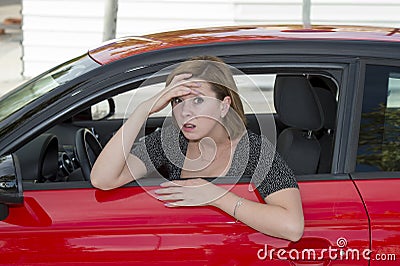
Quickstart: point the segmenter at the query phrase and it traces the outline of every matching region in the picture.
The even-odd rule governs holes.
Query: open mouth
[[[184,125],[183,123],[182,129],[190,131],[191,130],[195,129],[196,127],[197,126],[191,123],[185,123]]]

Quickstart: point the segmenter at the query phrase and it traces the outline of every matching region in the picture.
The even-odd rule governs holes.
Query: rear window
[[[362,112],[360,129],[356,170],[360,172],[377,171],[400,171],[400,67],[393,67],[374,65],[367,65]]]

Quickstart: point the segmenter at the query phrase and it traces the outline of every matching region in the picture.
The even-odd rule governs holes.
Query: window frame
[[[354,58],[344,57],[325,58],[316,60],[315,56],[304,56],[300,59],[295,56],[286,56],[283,60],[281,56],[279,63],[273,62],[265,62],[255,63],[251,60],[254,56],[246,56],[246,63],[237,63],[233,64],[228,61],[226,62],[242,70],[246,73],[264,73],[262,74],[279,72],[284,69],[286,73],[297,73],[306,72],[315,74],[330,73],[339,84],[339,90],[342,90],[347,81],[345,77],[349,77],[349,66],[354,62]],[[95,102],[99,102],[108,98],[112,95],[120,93],[127,90],[133,84],[139,85],[144,78],[155,72],[151,71],[146,74],[141,73],[127,78],[123,80],[117,80],[112,84],[109,79],[108,82],[95,83],[96,91],[90,94],[90,97],[82,98],[87,94],[83,93],[80,96],[81,100],[76,101],[65,111],[76,113],[89,107]],[[339,153],[341,146],[338,140],[342,127],[341,123],[337,123],[336,132],[334,154],[331,173],[316,175],[309,175],[300,177],[300,181],[314,180],[332,180],[343,179],[342,174],[336,174],[340,172],[343,173],[340,169],[338,161]],[[84,188],[91,188],[90,182],[84,181],[83,182],[75,181],[73,182],[67,182],[60,185],[40,185],[36,187],[33,185],[25,185],[24,190],[59,189]],[[59,112],[53,121],[60,121],[67,113]],[[346,98],[343,92],[339,94],[339,106],[342,97]],[[83,91],[90,91],[89,87]],[[338,118],[340,109],[338,105]],[[134,183],[127,185],[134,186]],[[266,71],[268,68],[270,71]]]

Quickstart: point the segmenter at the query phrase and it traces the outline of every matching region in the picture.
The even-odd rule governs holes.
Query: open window
[[[277,147],[277,149],[287,161],[297,175],[331,173],[331,168],[336,125],[336,109],[339,90],[338,83],[328,70],[309,69],[303,68],[252,68],[245,76],[234,76],[243,101],[249,130],[266,135]],[[140,102],[163,89],[166,75],[157,77],[149,81],[143,80],[134,82],[117,89],[115,95],[99,96],[97,102],[85,107],[80,111],[49,129],[42,135],[20,149],[16,154],[20,154],[23,158],[21,164],[23,169],[40,169],[33,173],[28,171],[22,175],[25,184],[34,185],[38,183],[58,183],[62,188],[62,183],[74,181],[88,181],[83,175],[81,161],[77,155],[76,135],[82,129],[90,132],[103,147],[110,139]],[[289,83],[289,88],[284,88],[286,95],[296,95],[303,85],[301,94],[307,93],[313,100],[315,115],[320,117],[321,125],[313,128],[305,128],[282,119],[289,114],[281,114],[276,105],[276,99],[277,80],[281,81],[287,78],[293,78],[301,82]],[[305,142],[313,142],[318,154],[313,159],[313,169],[305,171],[297,169],[296,162],[306,157],[309,151],[296,147],[296,154],[289,153],[294,148],[287,145],[287,136],[281,139],[284,131],[296,132],[297,136],[301,136]],[[163,111],[151,116],[143,127],[142,134],[139,138],[161,127],[165,119],[170,119],[171,113],[171,108],[167,107]],[[288,97],[282,107],[291,106],[290,111],[295,120],[305,121],[310,119],[309,113],[300,111],[293,107],[297,103],[303,103],[299,98]],[[27,152],[32,144],[37,146],[35,152]],[[93,152],[95,148],[87,153]],[[277,84],[282,87],[282,83]]]
[[[273,143],[277,143],[278,136],[285,130],[293,125],[304,137],[306,142],[314,141],[316,152],[313,166],[305,170],[304,169],[294,170],[298,174],[322,174],[331,172],[336,125],[337,107],[339,90],[337,81],[331,76],[325,72],[308,71],[304,69],[298,70],[282,70],[278,72],[271,69],[264,69],[252,74],[247,74],[245,78],[240,75],[234,76],[244,105],[248,128],[255,133],[264,133]],[[275,82],[278,76],[281,80],[287,77],[294,77],[305,82],[305,91],[311,94],[318,109],[315,115],[320,117],[321,125],[310,129],[296,125],[284,123],[277,112],[274,99]],[[109,124],[127,119],[138,103],[160,91],[164,88],[164,81],[154,83],[121,93],[113,97],[116,106],[114,115],[107,118]],[[162,111],[153,115],[148,120],[142,137],[161,127],[165,118],[170,118],[172,110],[169,106]],[[300,149],[295,155],[288,153],[293,158],[285,158],[294,163],[300,157],[307,157],[307,152]],[[306,120],[310,118],[307,112],[300,114],[298,110],[292,109],[295,120]],[[295,83],[290,85],[287,93],[292,94],[291,90],[295,91],[299,89]],[[100,105],[94,105],[91,109],[102,113]],[[282,139],[281,149],[291,149]],[[288,99],[287,105],[294,105],[293,99]],[[273,119],[273,128],[269,121]],[[111,136],[112,132],[107,134]]]

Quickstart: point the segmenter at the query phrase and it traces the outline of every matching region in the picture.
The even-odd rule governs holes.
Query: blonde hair
[[[222,121],[226,127],[231,138],[234,139],[240,136],[245,129],[246,123],[247,125],[242,102],[238,93],[238,90],[231,71],[228,65],[223,62],[220,58],[212,56],[197,56],[181,63],[168,75],[166,82],[167,87],[170,84],[174,76],[181,74],[188,73],[192,74],[192,78],[197,78],[205,81],[211,84],[211,88],[216,94],[216,98],[222,101],[227,96],[229,96],[231,100],[231,104],[228,112]]]

